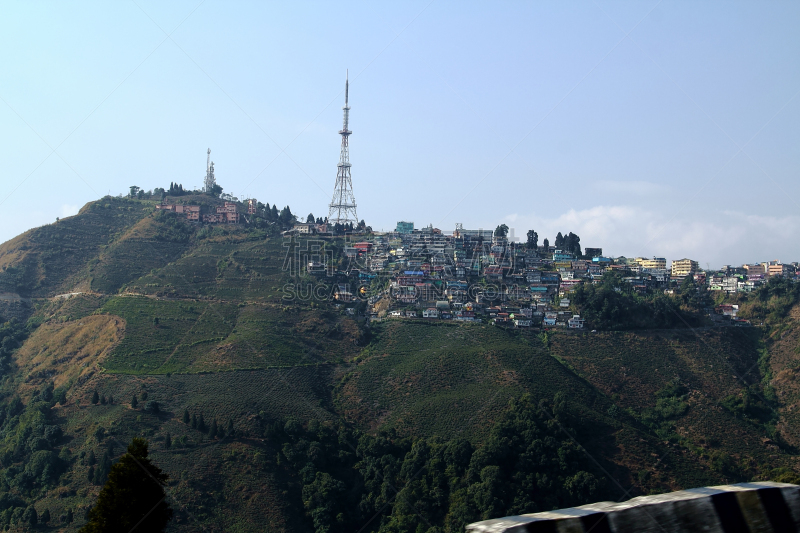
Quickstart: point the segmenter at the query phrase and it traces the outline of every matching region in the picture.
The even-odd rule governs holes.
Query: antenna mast
[[[214,163],[210,159],[210,154],[211,150],[208,147],[207,154],[207,168],[206,175],[204,181],[204,192],[208,193],[212,193],[216,185],[214,173]]]
[[[342,137],[342,141],[336,181],[332,200],[329,209],[328,223],[333,224],[345,224],[352,223],[355,227],[359,223],[356,210],[356,204],[353,192],[351,174],[351,165],[349,161],[349,136],[353,133],[348,129],[349,123],[349,70],[346,76],[345,99],[345,105],[343,109],[343,129],[338,132]]]

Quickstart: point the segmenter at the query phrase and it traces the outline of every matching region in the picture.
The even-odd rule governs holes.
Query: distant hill
[[[44,529],[77,530],[99,491],[106,453],[112,461],[135,435],[151,441],[151,458],[170,475],[170,503],[177,513],[170,530],[266,531],[367,531],[455,531],[469,521],[602,499],[626,499],[634,495],[752,479],[796,479],[799,438],[796,433],[800,316],[795,293],[782,293],[761,306],[744,311],[765,316],[767,327],[543,333],[497,328],[491,325],[389,320],[370,326],[335,303],[284,297],[287,282],[322,287],[320,280],[286,270],[287,246],[278,224],[194,225],[174,213],[156,211],[153,201],[109,197],[87,204],[77,215],[27,232],[0,246],[0,292],[28,302],[18,320],[0,323],[0,359],[3,377],[0,393],[0,527],[18,526],[29,505],[52,518]],[[217,205],[211,197],[180,197],[181,201]],[[335,239],[331,247],[340,251],[346,243]]]

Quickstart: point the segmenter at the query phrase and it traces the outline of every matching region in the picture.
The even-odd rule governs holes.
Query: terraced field
[[[87,204],[78,215],[61,220],[56,223],[36,228],[0,245],[0,292],[13,292],[32,297],[47,297],[62,293],[88,289],[87,264],[101,253],[104,247],[113,242],[152,210],[152,203],[125,199],[107,197],[98,201]]]
[[[395,427],[403,433],[444,436],[469,435],[479,440],[483,430],[496,413],[504,407],[510,398],[529,391],[537,398],[551,398],[560,390],[569,389],[577,402],[592,406],[604,400],[550,356],[537,338],[490,326],[463,324],[435,324],[419,321],[391,321],[383,324],[376,333],[378,340],[360,356],[362,360],[340,384],[337,397],[341,408],[351,419],[375,427]]]

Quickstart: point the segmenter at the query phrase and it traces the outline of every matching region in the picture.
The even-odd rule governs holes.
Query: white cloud
[[[683,213],[664,213],[638,206],[621,205],[601,206],[581,210],[572,209],[553,218],[514,214],[506,217],[507,224],[514,227],[516,236],[524,240],[527,229],[537,229],[540,244],[546,236],[552,243],[557,233],[573,232],[581,236],[581,246],[602,247],[606,254],[616,256],[661,256],[670,260],[688,257],[697,260],[703,265],[717,266],[775,259],[794,261],[800,259],[800,216],[793,215],[782,217],[751,215],[733,212]]]

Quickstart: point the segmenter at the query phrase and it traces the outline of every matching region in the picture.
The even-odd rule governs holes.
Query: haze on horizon
[[[579,233],[583,246],[602,247],[607,254],[697,259],[703,267],[774,259],[800,261],[800,61],[800,3],[726,3],[626,2],[464,4],[437,0],[378,5],[373,3],[233,4],[200,0],[167,4],[139,1],[119,4],[6,3],[2,9],[7,28],[0,38],[0,115],[4,171],[0,196],[0,243],[29,229],[75,213],[83,204],[104,195],[126,193],[130,187],[200,186],[210,146],[218,183],[233,195],[290,206],[295,214],[326,216],[336,175],[345,71],[349,67],[352,177],[359,215],[376,229],[391,230],[400,219],[451,231],[458,221],[471,228],[492,228],[504,222],[522,239],[529,228],[552,241],[558,231]]]

